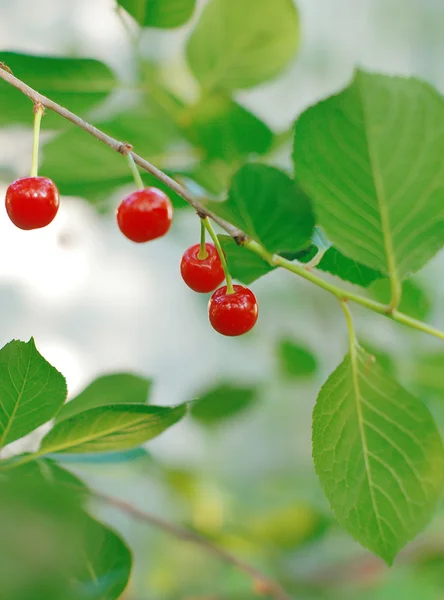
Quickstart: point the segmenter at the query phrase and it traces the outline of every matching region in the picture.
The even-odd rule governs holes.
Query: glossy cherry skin
[[[147,242],[163,236],[167,233],[171,225],[173,216],[173,208],[170,200],[167,195],[157,188],[151,187],[133,192],[124,199],[119,206],[117,212],[117,219],[118,225],[122,233],[129,239],[134,242],[139,243]]]
[[[233,285],[235,292],[228,295],[226,286],[222,286],[214,292],[209,301],[208,309],[209,319],[212,326],[216,331],[226,336],[236,336],[244,334],[251,330],[254,326],[258,317],[258,306],[256,298],[252,291],[245,287],[238,285]]]
[[[181,261],[180,268],[181,274],[184,281],[192,290],[201,293],[208,293],[214,291],[224,280],[225,276],[220,258],[215,246],[209,242],[205,244],[207,255],[206,259],[199,259],[198,254],[200,250],[200,244],[193,245],[185,251]]]
[[[46,226],[53,221],[58,211],[60,200],[59,192],[56,186],[50,179],[42,177],[26,177],[14,181],[7,189],[5,201],[6,209],[9,217],[14,224],[19,228],[23,230],[29,230],[41,228]]]

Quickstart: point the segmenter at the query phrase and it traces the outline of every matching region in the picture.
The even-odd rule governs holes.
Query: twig
[[[210,554],[250,576],[259,589],[260,588],[263,594],[267,594],[276,600],[292,600],[291,596],[289,596],[279,583],[270,579],[256,568],[238,558],[226,550],[217,546],[203,536],[190,530],[171,523],[144,511],[122,500],[99,493],[95,493],[95,497],[109,505],[114,507],[124,512],[134,518],[162,530],[178,539],[195,544],[202,548],[206,553]]]
[[[11,73],[6,65],[0,62],[0,78],[13,86],[31,99],[34,104],[40,104],[62,116],[114,150],[124,155],[131,154],[135,163],[152,175],[176,193],[194,208],[200,217],[209,217],[223,229],[236,241],[255,253],[274,266],[280,267],[292,272],[310,281],[340,299],[350,300],[375,312],[417,330],[444,340],[444,332],[400,312],[366,297],[351,292],[323,279],[300,264],[288,260],[278,255],[270,256],[260,244],[252,240],[241,230],[212,212],[182,185],[139,155],[133,152],[132,147],[128,142],[122,142],[113,138],[60,105],[39,93],[16,77]]]

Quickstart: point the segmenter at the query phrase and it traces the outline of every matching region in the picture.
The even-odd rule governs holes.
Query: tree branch
[[[191,530],[178,526],[144,511],[122,500],[99,493],[94,493],[95,497],[101,501],[120,510],[138,520],[162,530],[180,540],[198,545],[201,549],[251,577],[256,588],[264,595],[268,595],[277,600],[292,600],[278,582],[270,579],[256,568],[238,558],[226,550],[217,546],[203,536]]]
[[[34,104],[40,104],[65,118],[114,150],[124,155],[131,154],[136,164],[159,180],[181,197],[195,209],[200,217],[208,216],[223,229],[236,241],[263,258],[266,262],[270,262],[270,256],[261,245],[254,241],[249,239],[245,233],[209,210],[192,194],[182,185],[139,155],[133,152],[131,144],[117,140],[113,138],[65,108],[41,94],[14,76],[6,65],[0,62],[0,78],[16,88],[31,99]],[[271,265],[283,268],[296,274],[329,292],[338,298],[350,300],[366,308],[400,323],[438,338],[444,341],[444,332],[400,312],[368,298],[354,293],[333,284],[307,269],[306,265],[287,260],[279,255],[274,255],[271,259]]]

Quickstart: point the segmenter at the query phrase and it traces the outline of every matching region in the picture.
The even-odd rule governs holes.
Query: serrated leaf
[[[128,403],[136,403],[143,404],[148,402],[149,398],[149,394],[152,384],[152,380],[129,373],[115,373],[102,376],[96,379],[87,386],[81,393],[64,405],[57,415],[56,421],[59,422],[74,415],[89,409],[108,405]]]
[[[223,94],[212,94],[203,97],[197,104],[189,108],[186,114],[186,125],[189,137],[195,144],[202,147],[208,159],[221,159],[227,162],[233,162],[251,154],[263,155],[270,149],[273,138],[273,134],[269,127],[253,114]]]
[[[432,416],[424,405],[405,390],[372,359],[362,348],[353,346],[350,352],[324,385],[317,400],[313,416],[313,454],[316,470],[338,522],[364,546],[376,553],[390,564],[401,548],[421,531],[431,518],[442,489],[444,462],[443,446]]]
[[[418,80],[391,77],[358,72],[347,89],[309,109],[298,119],[295,129],[294,158],[296,177],[313,200],[320,224],[340,251],[354,259],[397,280],[402,279],[421,268],[444,244],[444,173],[440,158],[444,151],[444,101],[434,89]]]
[[[132,404],[124,404],[94,408],[80,413],[55,425],[53,429],[43,438],[39,453],[44,454],[69,453],[86,453],[116,451],[134,448],[147,441],[157,436],[183,418],[186,413],[187,408],[185,404],[174,407],[166,407]]]
[[[243,411],[252,405],[257,399],[257,389],[249,386],[237,386],[230,384],[221,384],[199,396],[197,400],[193,401],[190,408],[190,413],[193,418],[206,425],[213,425],[225,420]]]
[[[38,56],[13,52],[0,52],[0,60],[12,70],[13,74],[41,93],[77,114],[82,115],[101,102],[113,91],[117,84],[115,76],[105,64],[93,59]],[[0,80],[0,125],[19,123],[27,123],[31,128],[33,120],[33,105],[29,98],[6,82]],[[45,114],[43,124],[45,128],[58,128],[66,126],[66,120],[48,109]]]
[[[318,368],[317,359],[309,349],[297,343],[290,339],[286,338],[279,342],[277,349],[277,353],[280,369],[283,375],[289,378],[293,379],[309,377],[315,374]]]
[[[400,304],[398,310],[407,314],[419,320],[426,320],[431,310],[431,306],[430,301],[425,292],[417,283],[411,280],[405,280],[402,286],[402,295]],[[375,299],[384,304],[389,304],[390,300],[390,284],[389,280],[385,279],[384,280],[376,281],[370,286],[369,290],[371,294]]]
[[[83,555],[81,564],[74,577],[73,588],[75,600],[116,600],[120,598],[129,581],[132,565],[132,558],[130,550],[119,536],[112,530],[96,520],[89,518],[85,525],[83,541]]]
[[[28,342],[12,341],[0,350],[0,448],[26,435],[51,419],[65,402],[67,394],[66,382],[63,376],[43,358],[37,350],[33,338]]]
[[[224,202],[208,202],[208,207],[217,214],[241,229],[254,240],[262,244],[269,253],[281,252],[292,252],[302,250],[310,245],[315,223],[310,200],[286,174],[272,167],[261,164],[246,164],[234,175],[229,192],[228,199]]]
[[[249,284],[276,268],[272,266],[256,254],[239,245],[229,236],[220,234],[218,237],[226,257],[232,277],[245,284]]]
[[[174,28],[182,25],[190,19],[195,9],[196,0],[117,0],[119,5],[123,8],[143,27],[170,28]]]
[[[277,76],[289,63],[294,56],[299,45],[299,24],[298,15],[292,0],[255,0],[254,11],[247,0],[211,0],[205,7],[198,23],[189,40],[186,51],[189,65],[193,73],[203,88],[207,90],[220,89],[230,90],[252,87]]]

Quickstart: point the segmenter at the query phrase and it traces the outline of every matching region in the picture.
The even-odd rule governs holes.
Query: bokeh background
[[[198,396],[217,385],[228,384],[251,389],[254,400],[241,414],[209,428],[187,419],[147,445],[148,453],[117,461],[67,462],[67,466],[88,480],[91,486],[176,522],[188,523],[281,580],[297,598],[435,599],[444,597],[442,515],[402,556],[391,571],[354,542],[335,525],[314,473],[311,456],[311,411],[320,386],[346,353],[346,333],[340,309],[327,294],[287,273],[274,272],[253,285],[260,304],[260,319],[254,331],[243,339],[222,338],[207,324],[206,299],[194,294],[181,282],[178,263],[185,248],[198,240],[199,223],[192,211],[178,210],[170,235],[145,247],[131,244],[118,231],[112,211],[129,187],[109,194],[104,207],[77,197],[64,197],[58,218],[43,231],[23,232],[14,228],[0,205],[0,344],[34,336],[40,352],[66,376],[71,396],[76,394],[94,378],[105,373],[130,371],[153,379],[152,402],[172,405]],[[357,65],[374,71],[420,76],[444,91],[444,72],[441,59],[444,49],[444,4],[438,0],[298,0],[303,44],[295,61],[279,79],[235,97],[279,134],[286,131],[304,108],[346,85]],[[130,100],[137,84],[133,42],[134,22],[117,14],[113,0],[0,0],[0,50],[100,59],[116,73],[123,84],[106,103],[93,111],[89,120],[106,117]],[[250,579],[208,557],[198,548],[179,542],[98,504],[97,513],[115,526],[135,551],[136,567],[125,600],[246,599],[255,597]],[[410,368],[417,357],[440,350],[438,343],[356,308],[358,332],[373,351],[391,355],[391,366],[407,386],[420,391],[440,419],[440,396],[444,398],[444,368],[440,362],[424,376]],[[166,83],[189,99],[195,93],[184,63],[182,50],[192,24],[173,31],[143,30],[139,60],[161,63]],[[407,309],[444,328],[444,255],[440,255],[412,280]],[[0,196],[11,179],[28,173],[31,151],[30,127],[0,128]],[[300,353],[299,366],[287,368],[285,359],[292,350]],[[286,168],[288,151],[283,151],[272,160]]]

